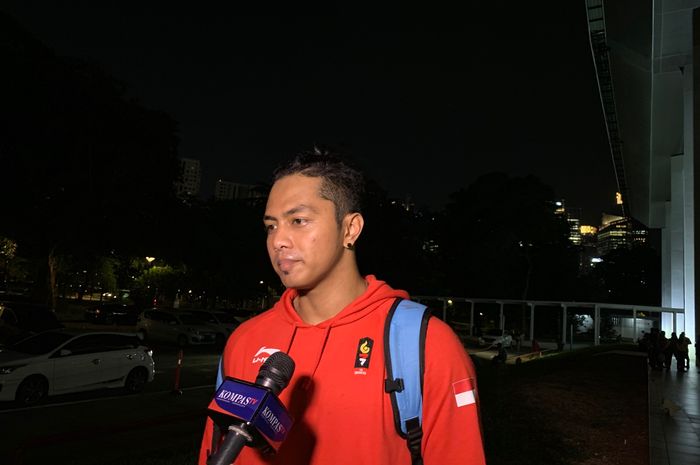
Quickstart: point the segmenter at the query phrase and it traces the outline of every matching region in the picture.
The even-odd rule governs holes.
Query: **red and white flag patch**
[[[467,378],[453,383],[453,390],[455,397],[457,407],[460,407],[476,403],[475,396],[472,378]]]

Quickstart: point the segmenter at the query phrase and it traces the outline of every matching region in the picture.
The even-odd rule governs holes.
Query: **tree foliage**
[[[450,290],[458,295],[520,299],[558,299],[566,297],[577,269],[577,252],[568,239],[568,226],[562,217],[555,215],[552,202],[555,197],[551,188],[532,176],[512,177],[502,173],[493,173],[480,177],[468,187],[453,194],[442,218],[439,229],[441,246]]]
[[[0,14],[0,48],[2,52],[4,85],[0,86],[0,126],[3,132],[0,142],[0,164],[3,168],[0,188],[3,216],[0,233],[20,239],[25,254],[38,258],[64,253],[105,253],[115,249],[151,249],[159,247],[163,232],[176,207],[172,193],[173,182],[178,176],[176,123],[166,115],[150,110],[124,97],[124,87],[109,76],[95,63],[58,57],[23,30],[10,17]]]
[[[597,277],[602,288],[602,299],[607,302],[655,306],[660,305],[661,260],[659,254],[652,248],[648,246],[637,246],[630,248],[618,248],[605,255],[602,262],[597,265],[594,275]]]

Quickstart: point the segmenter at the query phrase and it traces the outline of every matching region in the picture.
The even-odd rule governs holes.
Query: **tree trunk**
[[[57,294],[56,280],[58,268],[58,265],[56,257],[54,253],[54,249],[52,249],[48,256],[48,303],[53,310],[55,311],[57,307]]]

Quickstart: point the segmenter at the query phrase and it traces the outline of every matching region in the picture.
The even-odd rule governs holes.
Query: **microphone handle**
[[[212,455],[207,462],[207,465],[231,465],[238,456],[245,445],[253,439],[246,429],[244,425],[230,425],[228,434],[227,434],[217,452]]]

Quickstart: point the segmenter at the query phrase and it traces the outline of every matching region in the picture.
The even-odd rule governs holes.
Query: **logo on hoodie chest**
[[[358,345],[354,366],[355,370],[355,374],[360,374],[365,375],[367,370],[370,365],[373,344],[373,340],[368,337],[364,337],[359,340]]]
[[[280,351],[280,349],[270,347],[262,346],[252,358],[252,364],[261,364],[265,362],[269,356],[275,353]]]

